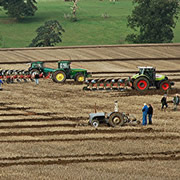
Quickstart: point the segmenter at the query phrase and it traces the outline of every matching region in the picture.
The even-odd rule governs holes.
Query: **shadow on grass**
[[[40,22],[44,22],[47,18],[46,17],[34,16],[32,17],[28,17],[18,20],[17,23],[28,24],[36,22],[36,23]]]
[[[47,18],[46,17],[34,16],[32,17],[27,17],[20,19],[18,19],[10,17],[1,17],[0,19],[0,23],[5,24],[15,24],[19,23],[24,24],[28,24],[36,22],[36,23],[40,22],[44,22]]]

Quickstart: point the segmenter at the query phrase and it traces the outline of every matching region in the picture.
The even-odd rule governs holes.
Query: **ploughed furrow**
[[[6,126],[0,126],[0,129],[17,129],[21,128],[19,129],[26,128],[44,128],[59,127],[75,127],[78,125],[74,123],[75,124],[71,124],[65,123],[67,124],[63,123],[65,124],[45,124],[31,125],[20,125]]]
[[[165,152],[135,153],[119,153],[113,154],[109,153],[85,154],[66,155],[60,156],[25,156],[5,157],[1,157],[0,160],[0,166],[3,167],[21,165],[41,165],[60,164],[65,165],[75,163],[73,164],[82,163],[92,163],[97,162],[101,163],[108,162],[113,162],[134,161],[145,161],[149,160],[168,161],[166,160],[175,161],[180,160],[180,151],[163,151]]]
[[[10,102],[8,103],[0,102],[0,106],[1,106],[14,105],[15,103]]]
[[[143,96],[147,95],[147,96],[151,95],[164,94],[164,91],[155,89],[149,89],[148,91],[142,92],[135,90],[128,89],[122,92],[119,92],[115,94],[112,94],[111,97],[118,97],[133,96],[140,96],[144,95]],[[169,95],[179,94],[180,93],[180,89],[176,88],[172,88],[174,89],[170,89],[168,92]]]
[[[26,113],[22,112],[24,113],[7,113],[9,114],[4,113],[0,113],[0,116],[14,116],[12,117],[17,116],[30,116],[34,115],[43,116],[47,116],[56,115],[59,113],[50,113],[52,112],[43,113],[29,112],[24,112]]]
[[[80,120],[86,120],[87,122],[87,117],[52,117],[50,118],[32,118],[34,119],[30,118],[14,119],[10,119],[0,120],[0,124],[3,123],[10,123],[25,122],[38,122],[53,121],[59,120],[62,121],[67,121],[78,122]]]
[[[23,111],[28,110],[33,108],[30,107],[0,107],[0,111],[4,111],[13,110],[22,110]],[[0,115],[1,115],[1,114],[0,113]]]
[[[2,132],[0,133],[0,137],[11,136],[43,136],[60,135],[78,135],[95,134],[105,134],[109,133],[112,134],[127,133],[151,133],[164,132],[164,130],[155,130],[151,128],[143,129],[144,128],[130,129],[123,129],[117,128],[119,129],[101,129],[95,130],[97,129],[76,130],[72,130],[54,131],[44,131],[40,132],[36,131],[28,132]]]
[[[108,141],[113,142],[129,140],[140,141],[144,140],[149,141],[161,139],[159,140],[180,140],[180,136],[171,135],[169,136],[160,135],[158,136],[149,136],[145,135],[146,136],[131,136],[113,137],[96,137],[78,138],[60,138],[40,139],[19,139],[9,140],[3,139],[5,140],[0,140],[0,143],[44,143],[49,142],[47,143],[54,142],[74,142],[95,141]]]
[[[88,59],[87,58],[81,59],[71,59],[71,62],[103,62],[108,61],[106,62],[120,61],[124,61],[122,62],[129,61],[171,61],[180,60],[180,57],[126,57],[118,58],[120,57],[115,58],[111,58],[103,57],[105,58]],[[22,60],[20,61],[0,61],[0,64],[4,65],[5,64],[25,64],[33,62],[31,61],[26,60]],[[47,60],[41,60],[41,62],[52,63],[56,63],[60,60],[58,59],[54,59],[50,60],[46,59]]]
[[[180,154],[180,150],[175,150],[177,151],[164,151],[156,152],[134,153],[135,152],[127,153],[122,152],[116,153],[104,153],[84,154],[72,154],[68,155],[52,156],[48,156],[50,155],[44,156],[22,156],[6,157],[0,157],[0,161],[9,160],[20,160],[35,159],[39,159],[60,158],[76,158],[93,157],[105,157],[103,156],[109,157],[126,156],[138,156],[155,155],[176,155]]]

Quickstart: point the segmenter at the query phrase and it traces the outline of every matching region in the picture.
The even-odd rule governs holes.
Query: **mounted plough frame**
[[[130,87],[133,89],[135,89],[141,92],[148,90],[151,87],[155,87],[156,89],[160,89],[166,91],[170,89],[174,84],[174,82],[169,81],[168,77],[164,75],[161,75],[156,73],[156,69],[152,67],[138,67],[140,72],[131,77],[124,79],[115,78],[111,78],[105,79],[106,78],[96,79],[88,79],[87,78],[86,85],[83,89],[84,90],[124,90],[125,88]]]
[[[82,89],[85,90],[123,90],[128,87],[132,87],[132,84],[129,78],[125,79],[115,78],[109,78],[107,79],[103,78],[97,79],[99,78],[95,79],[90,78],[92,79],[87,79],[85,83],[86,83],[86,86]]]
[[[29,71],[25,70],[0,70],[0,79],[5,83],[23,82],[32,81],[33,83],[34,79],[34,75],[33,77],[32,75]],[[40,74],[40,78],[43,77],[43,74]]]

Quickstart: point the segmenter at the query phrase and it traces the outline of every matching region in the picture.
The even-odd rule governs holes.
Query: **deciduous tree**
[[[9,16],[14,17],[18,19],[19,19],[26,16],[33,16],[35,12],[37,9],[36,5],[35,7],[36,1],[37,0],[0,0],[0,6],[4,7],[3,8]]]
[[[179,0],[133,0],[133,2],[135,6],[130,16],[128,16],[128,27],[129,27],[135,31],[135,33],[131,34],[129,34],[126,38],[127,42],[140,43],[167,43],[172,42],[173,36],[174,38],[173,28],[175,28],[176,24],[176,20],[178,19],[179,7]]]
[[[33,39],[31,44],[28,46],[33,47],[38,47],[53,46],[58,43],[62,42],[61,38],[62,34],[62,32],[65,32],[61,25],[60,24],[57,20],[52,20],[45,22],[45,24],[41,26],[36,30],[37,34],[37,36]]]

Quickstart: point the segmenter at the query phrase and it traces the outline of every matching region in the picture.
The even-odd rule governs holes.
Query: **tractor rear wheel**
[[[52,76],[53,81],[57,83],[62,83],[66,81],[66,76],[65,72],[61,71],[55,71]]]
[[[85,80],[85,76],[81,73],[77,74],[75,77],[75,81],[78,82],[84,82]]]
[[[149,82],[147,78],[143,77],[140,77],[133,82],[133,86],[136,90],[140,91],[144,91],[148,89],[149,87]]]
[[[111,114],[109,118],[109,124],[114,127],[117,126],[122,126],[124,123],[124,118],[122,114],[123,113],[115,112]]]
[[[165,91],[171,88],[170,82],[167,80],[163,81],[162,81],[159,86],[159,87],[161,90],[165,90]]]

